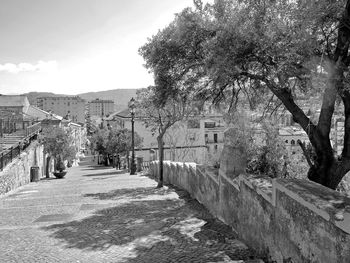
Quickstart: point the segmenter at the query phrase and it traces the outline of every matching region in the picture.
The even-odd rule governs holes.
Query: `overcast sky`
[[[23,93],[33,91],[44,91],[65,94],[76,94],[85,92],[124,88],[140,88],[153,84],[153,78],[143,66],[144,61],[138,54],[138,48],[146,42],[147,38],[157,33],[158,29],[162,29],[174,18],[174,14],[179,12],[184,8],[192,5],[192,0],[0,0],[0,93],[5,94]]]

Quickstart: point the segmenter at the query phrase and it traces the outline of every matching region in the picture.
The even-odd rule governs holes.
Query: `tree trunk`
[[[45,171],[46,175],[46,178],[49,178],[50,176],[50,168],[51,156],[47,156],[46,159],[46,167]]]
[[[335,190],[342,179],[349,170],[348,165],[349,167],[349,165],[343,162],[339,162],[334,157],[331,161],[331,159],[324,160],[320,165],[313,166],[309,169],[308,176],[309,179],[315,182],[332,189]]]
[[[159,179],[158,183],[157,188],[159,188],[163,187],[163,168],[164,154],[163,137],[164,136],[159,135],[157,138],[158,145],[159,159]]]
[[[308,172],[308,178],[313,181],[327,187],[335,190],[342,179],[345,175],[350,169],[350,160],[347,158],[338,158],[333,151],[329,144],[329,140],[322,139],[323,137],[319,133],[315,133],[315,135],[313,138],[316,142],[317,147],[314,147],[316,154],[316,159],[313,164],[310,168]]]

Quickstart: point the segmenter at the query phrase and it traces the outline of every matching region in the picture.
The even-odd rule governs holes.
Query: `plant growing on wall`
[[[44,129],[40,137],[40,141],[44,147],[44,152],[48,154],[50,158],[54,158],[55,162],[55,171],[62,172],[65,168],[64,161],[66,160],[70,162],[76,157],[77,151],[76,147],[75,147],[73,142],[73,138],[70,132],[70,129],[64,129],[60,127],[51,127]]]

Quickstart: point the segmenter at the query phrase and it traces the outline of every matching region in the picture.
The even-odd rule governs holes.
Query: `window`
[[[188,138],[189,136],[189,140],[194,141],[195,139],[195,135],[196,134],[193,133],[189,134]]]
[[[215,128],[215,122],[205,122],[205,128]]]
[[[291,140],[291,145],[295,145],[295,141],[293,140]]]
[[[218,143],[218,134],[214,133],[214,143]]]

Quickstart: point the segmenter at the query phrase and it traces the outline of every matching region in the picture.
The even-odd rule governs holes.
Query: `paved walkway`
[[[0,198],[0,262],[90,262],[214,262],[261,262],[248,260],[252,258],[252,252],[241,242],[237,240],[229,228],[212,217],[199,203],[192,199],[183,191],[171,188],[155,189],[156,183],[148,177],[140,175],[133,176],[111,168],[93,165],[87,157],[79,167],[70,168],[68,173],[64,179],[50,179],[26,185],[7,195]]]

